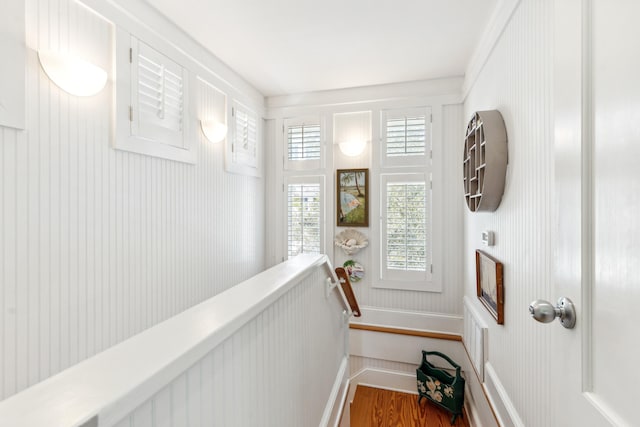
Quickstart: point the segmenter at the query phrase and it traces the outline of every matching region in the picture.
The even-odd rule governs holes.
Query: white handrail
[[[0,403],[0,424],[13,427],[53,425],[63,427],[110,425],[118,421],[221,343],[319,267],[324,267],[332,283],[339,283],[327,255],[301,255],[276,266],[118,344],[58,374],[15,395]],[[336,286],[341,296],[346,312],[350,314],[349,306],[340,286]]]

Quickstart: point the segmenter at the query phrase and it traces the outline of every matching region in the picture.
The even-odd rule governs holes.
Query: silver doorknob
[[[529,311],[532,317],[536,320],[543,323],[551,323],[556,317],[560,318],[561,325],[566,328],[571,329],[575,326],[576,318],[575,306],[569,298],[563,297],[558,300],[557,306],[554,306],[546,300],[537,300],[532,302],[529,307]]]

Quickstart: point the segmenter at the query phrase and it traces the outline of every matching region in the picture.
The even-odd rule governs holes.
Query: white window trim
[[[326,141],[326,131],[324,119],[319,116],[303,116],[305,117],[288,118],[284,119],[282,128],[283,148],[283,161],[284,169],[293,171],[312,170],[318,170],[324,168],[325,161]],[[288,128],[303,125],[320,125],[320,159],[315,159],[289,160],[288,155]]]
[[[154,49],[182,66],[184,82],[184,99],[183,128],[182,137],[183,143],[181,147],[143,138],[133,134],[132,129],[132,118],[136,111],[131,111],[133,91],[132,80],[133,75],[131,58],[132,40],[138,37],[120,28],[116,32],[116,131],[112,143],[115,149],[133,152],[192,164],[196,163],[196,156],[191,135],[191,120],[190,111],[194,111],[193,98],[190,94],[189,82],[193,77],[186,68],[187,59],[164,43],[150,43],[143,41]]]
[[[320,246],[320,253],[323,254],[326,250],[325,236],[326,224],[326,215],[325,215],[327,203],[326,198],[326,192],[325,177],[321,175],[315,175],[311,176],[289,176],[284,179],[283,190],[283,208],[284,216],[283,227],[285,239],[283,259],[287,259],[289,251],[288,244],[288,184],[319,184],[320,188],[320,206],[319,210],[320,214],[320,228],[319,232]]]
[[[432,115],[430,107],[412,107],[414,108],[388,109],[381,111],[380,130],[380,142],[379,146],[380,152],[380,162],[382,168],[389,167],[418,166],[422,166],[427,165],[431,157],[432,143]],[[388,118],[399,117],[418,116],[416,115],[425,116],[425,155],[387,156],[386,137],[386,126]]]

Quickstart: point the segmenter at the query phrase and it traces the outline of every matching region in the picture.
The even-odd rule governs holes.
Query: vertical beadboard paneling
[[[552,254],[551,223],[553,169],[551,112],[551,72],[553,15],[551,0],[523,0],[515,12],[465,101],[465,119],[477,110],[499,109],[504,116],[508,137],[509,161],[505,193],[500,207],[493,213],[466,213],[465,285],[466,295],[475,301],[475,249],[484,249],[504,263],[505,303],[505,325],[499,327],[482,307],[478,306],[489,327],[489,360],[525,425],[553,425],[549,411],[539,411],[552,406],[550,396],[551,379],[540,372],[546,372],[551,358],[549,333],[530,318],[527,309],[529,303],[536,298],[552,298],[550,263]],[[488,248],[480,246],[480,234],[483,229],[496,232],[496,246]]]
[[[113,81],[96,97],[76,98],[62,91],[46,77],[39,65],[35,49],[46,48],[77,52],[106,69],[112,69],[113,25],[74,0],[27,0],[27,130],[23,132],[0,127],[0,400],[7,397],[232,286],[264,269],[264,183],[259,179],[224,173],[224,144],[210,144],[193,121],[197,165],[189,165],[112,149],[110,145]],[[191,94],[206,103],[212,94],[199,85]],[[216,112],[225,106],[211,105]]]
[[[345,341],[341,338],[349,330],[342,317],[343,305],[335,291],[327,299],[325,295],[326,273],[321,265],[261,313],[249,321],[231,336],[134,411],[118,424],[134,427],[166,426],[169,415],[173,426],[256,426],[260,425],[279,426],[302,426],[319,424],[341,365],[346,355]],[[156,411],[151,424],[147,423],[150,407]]]

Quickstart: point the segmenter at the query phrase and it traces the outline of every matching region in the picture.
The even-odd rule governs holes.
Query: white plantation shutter
[[[430,153],[431,119],[430,111],[426,108],[412,108],[414,109],[388,110],[382,112],[382,160],[383,166],[422,166],[426,164],[426,156]]]
[[[305,116],[300,117],[284,119],[283,124],[284,161],[284,168],[288,170],[305,170],[322,169],[323,161],[323,157],[324,131],[323,122],[320,116]]]
[[[288,256],[292,257],[302,253],[319,254],[322,250],[321,238],[322,210],[322,185],[319,179],[308,178],[296,183],[294,178],[287,184],[287,202]]]
[[[181,148],[184,147],[185,91],[186,69],[141,41],[133,39],[131,56],[132,64],[132,134],[150,140]]]
[[[382,267],[383,279],[414,281],[425,280],[430,269],[430,260],[428,252],[429,225],[428,214],[428,186],[423,174],[404,174],[400,175],[382,175],[382,208]]]
[[[255,113],[243,106],[236,104],[232,110],[234,129],[234,135],[232,147],[232,159],[234,163],[238,163],[255,168],[257,165],[257,119]]]
[[[396,118],[388,118],[386,124],[386,150],[387,156],[401,156],[424,155],[425,149],[426,117],[423,114],[422,116],[407,116]]]
[[[320,159],[320,145],[321,139],[320,130],[320,124],[307,125],[303,124],[301,125],[293,126],[289,126],[287,130],[287,134],[288,160],[307,160]]]

